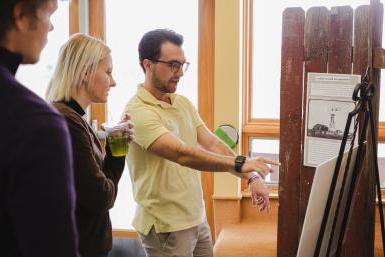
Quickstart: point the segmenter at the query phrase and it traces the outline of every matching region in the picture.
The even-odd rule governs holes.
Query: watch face
[[[236,157],[235,161],[238,163],[243,164],[245,161],[246,157],[240,155]]]
[[[241,172],[241,169],[246,159],[246,157],[244,156],[240,155],[236,157],[235,162],[235,167],[234,167],[237,172]]]

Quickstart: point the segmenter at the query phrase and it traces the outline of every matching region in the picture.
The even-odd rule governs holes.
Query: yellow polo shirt
[[[129,168],[131,181],[133,186],[133,193],[137,206],[132,226],[139,232],[146,236],[154,225],[156,233],[177,231],[193,227],[203,222],[206,218],[202,193],[200,172],[167,160],[149,152],[148,148],[157,138],[166,133],[170,133],[179,138],[187,145],[197,146],[197,127],[202,126],[203,122],[193,105],[186,97],[175,94],[171,94],[171,104],[158,100],[139,84],[136,95],[126,105],[125,112],[130,114],[135,127],[135,142],[131,143],[126,160]]]

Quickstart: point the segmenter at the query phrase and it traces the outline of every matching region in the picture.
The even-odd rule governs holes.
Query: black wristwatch
[[[235,158],[235,162],[234,167],[236,172],[241,173],[241,169],[246,160],[246,157],[241,155],[239,155]]]

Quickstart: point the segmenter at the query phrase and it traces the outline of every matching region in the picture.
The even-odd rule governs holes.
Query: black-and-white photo
[[[312,137],[324,138],[331,139],[341,140],[344,132],[347,116],[348,113],[353,110],[355,106],[354,103],[341,101],[339,102],[335,101],[321,100],[311,99],[309,102],[309,108],[307,128],[307,136]],[[354,129],[352,125],[349,132],[348,139],[351,139],[352,134]]]

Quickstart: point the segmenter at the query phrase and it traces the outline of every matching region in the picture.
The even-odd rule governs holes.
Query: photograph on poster
[[[319,100],[313,99],[309,101],[309,113],[307,125],[307,136],[314,137],[330,139],[342,140],[347,118],[347,114],[354,109],[355,105],[353,102],[340,102],[324,100]],[[348,136],[348,139],[351,139],[354,129],[353,125],[350,129]]]

